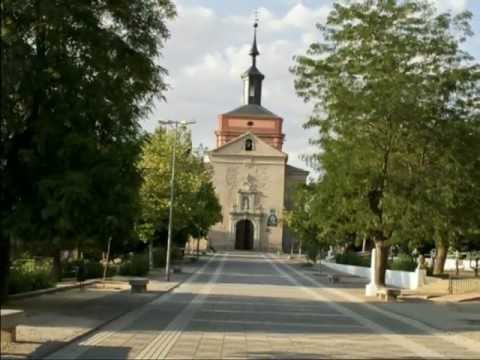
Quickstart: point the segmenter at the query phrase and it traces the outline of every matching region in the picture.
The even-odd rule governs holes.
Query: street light
[[[170,120],[166,121],[159,121],[160,124],[165,125],[174,125],[174,138],[172,155],[171,166],[170,196],[169,213],[168,234],[167,243],[166,262],[166,266],[165,270],[166,274],[166,281],[170,281],[170,265],[171,243],[172,234],[173,214],[174,190],[175,172],[176,150],[177,134],[178,126],[180,125],[184,127],[196,123],[193,121],[177,121]]]

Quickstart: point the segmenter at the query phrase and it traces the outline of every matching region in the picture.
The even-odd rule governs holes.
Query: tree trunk
[[[103,280],[105,282],[107,275],[108,268],[110,257],[111,239],[112,239],[110,235],[109,237],[107,247],[107,249],[106,258],[104,263]],[[149,254],[149,267],[150,271],[153,267],[153,264],[152,251],[150,251]],[[150,246],[152,244],[151,240],[150,242]]]
[[[375,240],[376,257],[375,272],[375,276],[374,283],[379,287],[385,287],[385,278],[388,256],[388,247],[385,243],[385,240]]]
[[[197,239],[196,248],[196,256],[198,259],[199,255],[200,249],[199,251],[200,245],[200,238]]]
[[[443,241],[437,241],[436,244],[436,255],[434,263],[433,272],[434,275],[438,275],[443,274],[447,255],[447,246],[445,242]]]
[[[59,250],[55,250],[53,254],[52,274],[54,280],[56,281],[60,281],[61,279],[62,270],[61,261],[61,251]]]
[[[10,254],[11,240],[9,236],[4,234],[0,230],[0,304],[7,298],[8,294],[8,281],[10,273]]]

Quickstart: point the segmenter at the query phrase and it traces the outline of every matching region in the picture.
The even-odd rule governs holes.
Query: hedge
[[[10,270],[10,274],[8,288],[8,293],[13,294],[48,288],[54,287],[55,283],[51,274],[52,270],[51,262],[48,260],[22,259],[14,261]]]
[[[412,257],[408,255],[404,254],[401,254],[392,261],[390,263],[388,267],[392,270],[405,271],[415,271],[417,264],[416,260]]]
[[[143,276],[149,273],[149,266],[148,255],[144,254],[137,254],[124,261],[121,265],[119,269],[120,275],[129,276]]]
[[[335,255],[335,259],[336,263],[340,264],[351,265],[366,267],[370,267],[371,260],[371,256],[370,255],[366,256],[362,256],[356,253],[352,252],[347,252],[343,254],[337,254]]]
[[[78,281],[97,278],[102,278],[103,276],[104,267],[102,263],[94,260],[76,260],[64,264],[63,269],[63,273],[62,277],[76,277]],[[109,264],[107,271],[107,277],[111,277],[116,275],[117,271],[117,267],[113,265]]]

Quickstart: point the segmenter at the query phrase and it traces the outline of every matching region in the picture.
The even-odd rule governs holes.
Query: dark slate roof
[[[231,111],[224,114],[224,115],[233,116],[249,116],[249,115],[257,117],[274,118],[278,118],[280,117],[260,105],[254,104],[246,104],[248,105],[243,105]]]
[[[263,80],[264,76],[258,69],[255,65],[252,65],[248,70],[243,73],[242,78],[244,78],[248,76],[258,76],[262,77]]]
[[[292,174],[299,173],[307,175],[309,174],[309,171],[292,166],[287,164],[286,166],[287,174]]]

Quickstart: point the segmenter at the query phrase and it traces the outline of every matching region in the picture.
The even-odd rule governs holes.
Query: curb
[[[34,359],[45,358],[65,347],[66,347],[77,341],[87,337],[101,328],[115,321],[125,315],[135,310],[136,308],[128,309],[97,325],[83,333],[78,335],[67,341],[54,346],[46,351],[37,353],[33,356],[31,354],[26,357],[28,359]],[[156,300],[160,297],[171,292],[177,288],[182,284],[193,276],[202,266],[198,266],[190,275],[167,290],[159,294],[148,301],[139,306],[144,306]],[[95,280],[96,282],[100,280]]]
[[[27,298],[32,297],[53,293],[70,290],[94,284],[102,280],[99,279],[91,279],[82,282],[78,282],[73,284],[51,288],[42,289],[10,295],[6,299],[7,303],[10,300],[15,300]]]

